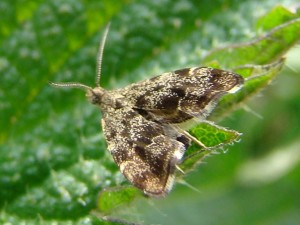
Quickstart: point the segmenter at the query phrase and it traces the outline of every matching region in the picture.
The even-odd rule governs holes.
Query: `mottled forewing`
[[[243,79],[240,75],[230,72],[222,70],[204,67],[196,67],[194,68],[188,68],[167,73],[152,78],[129,86],[121,90],[121,92],[126,98],[129,104],[136,108],[141,110],[154,119],[164,123],[180,123],[196,117],[202,119],[206,118],[208,114],[212,111],[218,99],[223,95],[229,92],[233,92],[243,85]]]
[[[180,162],[186,148],[183,143],[167,135],[164,127],[158,123],[147,120],[134,109],[127,107],[122,107],[118,109],[106,109],[103,113],[102,125],[108,144],[108,148],[124,176],[134,185],[145,192],[147,195],[158,196],[163,196],[169,192],[173,184],[175,165]]]

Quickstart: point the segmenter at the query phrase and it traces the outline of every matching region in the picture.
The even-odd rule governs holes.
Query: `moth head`
[[[100,87],[97,87],[93,89],[88,89],[86,93],[86,96],[88,99],[92,104],[101,105],[102,101],[102,97],[105,91],[105,90]]]

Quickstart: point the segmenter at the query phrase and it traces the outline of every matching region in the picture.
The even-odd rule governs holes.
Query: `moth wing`
[[[195,67],[193,68],[188,68],[167,73],[152,78],[129,86],[120,91],[126,98],[127,101],[134,107],[145,111],[151,115],[157,120],[158,119],[165,123],[180,123],[195,117],[202,119],[205,119],[214,108],[219,98],[226,93],[233,92],[239,89],[243,83],[243,79],[240,75],[230,72],[218,69],[203,67]]]
[[[171,190],[174,180],[174,172],[176,164],[179,163],[186,149],[185,144],[167,135],[164,127],[160,124],[146,119],[135,110],[129,107],[125,107],[114,110],[106,110],[103,115],[102,124],[103,128],[108,144],[108,148],[120,170],[123,174],[133,185],[142,190],[148,195],[155,196],[164,196]]]

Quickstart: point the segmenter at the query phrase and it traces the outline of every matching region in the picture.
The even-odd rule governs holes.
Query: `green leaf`
[[[130,187],[123,186],[121,189],[121,187],[117,188],[109,189],[102,191],[99,197],[98,203],[98,207],[101,212],[105,213],[109,213],[119,207],[124,208],[122,207],[127,207],[126,203],[127,204],[131,203],[134,199],[138,197],[142,193],[137,189],[135,188],[130,186]]]
[[[300,18],[292,19],[287,20],[285,17],[281,20],[285,19],[281,24],[276,27],[273,27],[260,37],[255,39],[250,42],[220,49],[215,50],[205,57],[204,62],[207,64],[212,63],[216,61],[224,67],[232,68],[247,64],[251,64],[260,65],[267,64],[271,62],[275,59],[279,58],[292,46],[299,41],[300,31]],[[295,17],[296,15],[292,16]]]
[[[189,130],[190,134],[191,134],[207,147],[210,148],[216,149],[228,144],[232,144],[239,140],[241,134],[235,131],[226,129],[212,124],[206,123],[202,123]],[[183,162],[180,166],[181,169],[186,172],[194,169],[196,165],[200,163],[205,157],[205,156],[209,155],[214,152],[210,149],[206,149],[200,148],[200,150],[198,145],[194,143],[187,151],[185,155],[185,158]]]
[[[84,98],[84,93],[77,90],[56,90],[48,85],[48,81],[71,81],[80,82],[92,86],[94,82],[97,48],[104,25],[111,21],[111,27],[104,54],[101,85],[106,88],[117,88],[142,79],[164,72],[191,66],[210,65],[236,71],[247,78],[244,88],[235,94],[224,96],[210,119],[219,120],[226,115],[233,116],[232,111],[272,81],[282,66],[281,56],[299,41],[299,15],[279,6],[272,9],[274,3],[255,1],[217,1],[213,4],[209,1],[159,1],[91,1],[51,0],[30,2],[3,0],[0,5],[0,114],[0,224],[121,224],[126,222],[117,218],[104,217],[130,205],[138,205],[142,201],[143,207],[136,207],[141,211],[148,203],[144,203],[139,197],[140,191],[130,188],[109,155],[99,124],[101,116],[98,110],[88,105]],[[190,132],[207,146],[233,148],[227,144],[232,144],[239,139],[239,132],[204,123],[193,128]],[[189,149],[181,167],[186,171],[194,171],[197,164],[214,151],[204,150],[195,145]],[[160,205],[172,200],[172,196],[182,196],[176,188],[168,198],[159,201]],[[147,211],[137,220],[152,221],[161,217],[157,216],[146,219]],[[261,6],[261,13],[254,14],[257,3]],[[226,172],[226,164],[216,164]],[[226,127],[235,129],[232,123]],[[207,176],[217,178],[210,172]],[[178,214],[171,215],[178,220]],[[111,187],[118,187],[111,192]],[[244,135],[251,130],[243,131]],[[229,45],[238,42],[236,46]],[[222,160],[227,157],[222,154]]]
[[[256,24],[257,30],[262,30],[265,32],[272,29],[289,21],[294,21],[292,20],[297,19],[297,15],[291,12],[287,9],[280,5],[276,6],[269,12],[263,16],[258,20]]]

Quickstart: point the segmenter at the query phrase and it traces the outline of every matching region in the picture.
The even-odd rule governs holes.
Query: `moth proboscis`
[[[196,142],[203,147],[206,147],[182,128],[185,124],[204,121],[214,108],[219,98],[225,94],[235,92],[242,86],[244,79],[240,75],[223,70],[205,67],[199,67],[187,68],[165,73],[147,80],[132,84],[124,88],[113,90],[106,90],[100,87],[101,67],[104,47],[109,28],[107,25],[99,46],[97,61],[96,87],[93,88],[83,84],[74,82],[68,83],[56,83],[50,82],[51,86],[85,89],[87,98],[90,102],[100,107],[103,116],[101,122],[108,145],[108,149],[123,175],[135,186],[143,191],[146,195],[158,197],[165,196],[173,187],[175,170],[181,162],[186,149],[190,146],[192,141]]]

